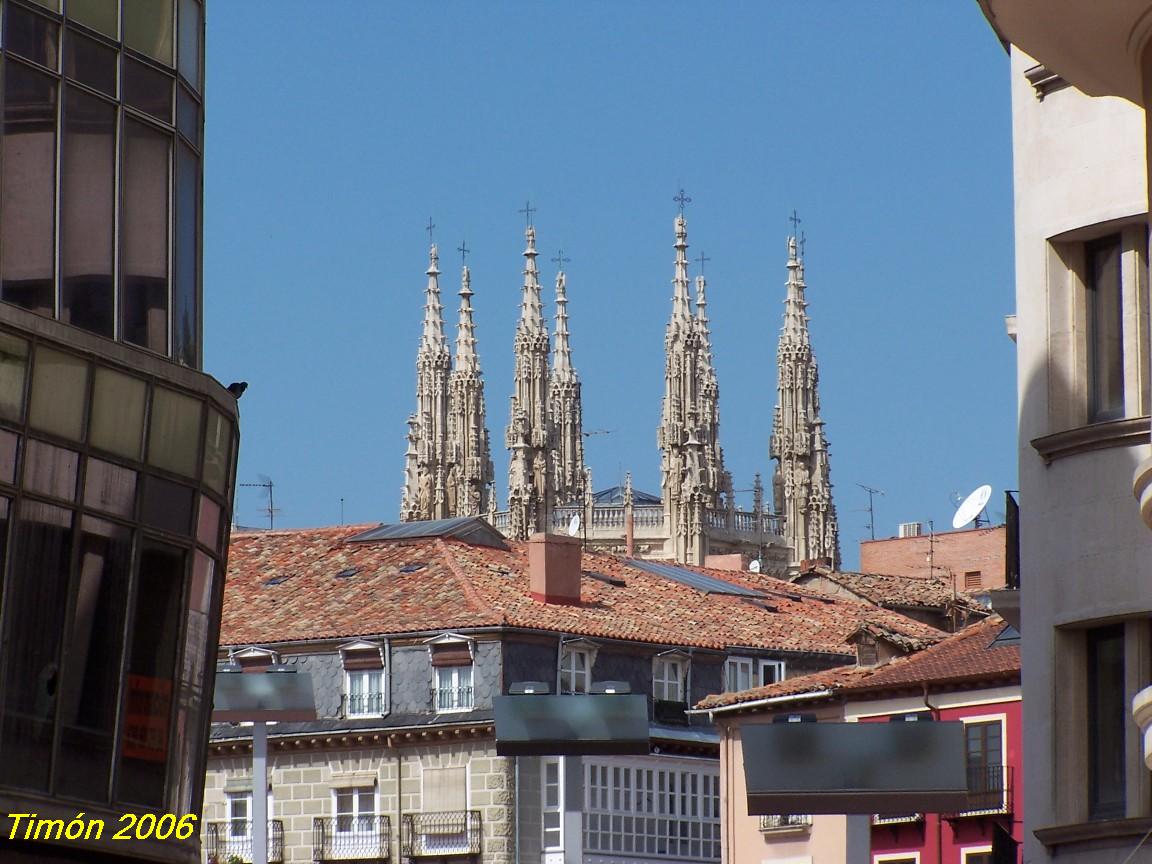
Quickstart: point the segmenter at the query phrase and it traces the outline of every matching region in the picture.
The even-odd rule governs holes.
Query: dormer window
[[[879,659],[878,645],[875,637],[868,633],[863,632],[858,635],[856,640],[857,658],[857,665],[865,667],[877,666]]]
[[[679,652],[669,652],[654,657],[653,666],[652,694],[653,700],[680,703],[687,702],[687,691],[686,682],[688,663],[687,656]]]
[[[475,646],[474,640],[453,634],[445,634],[428,642],[433,673],[433,685],[432,692],[435,712],[442,713],[472,710],[475,706],[475,696],[473,670]]]
[[[582,638],[561,644],[558,680],[558,694],[588,694],[592,681],[591,672],[595,659],[597,645]]]
[[[264,672],[268,667],[277,663],[279,659],[274,651],[257,647],[249,647],[231,655],[230,660],[240,666],[243,672]]]
[[[382,716],[386,711],[385,692],[385,668],[380,645],[369,642],[357,642],[340,648],[345,679],[344,686],[344,717],[361,717]]]

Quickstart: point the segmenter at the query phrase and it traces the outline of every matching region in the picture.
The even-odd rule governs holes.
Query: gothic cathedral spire
[[[564,259],[562,253],[556,259],[560,265],[556,279],[556,295],[555,344],[549,382],[549,414],[553,430],[554,450],[553,457],[555,500],[556,504],[583,504],[585,488],[585,469],[583,448],[581,382],[572,364],[569,338],[566,287],[566,278],[563,268]]]
[[[451,359],[443,325],[443,309],[440,298],[437,245],[431,244],[430,250],[422,335],[417,356],[417,407],[409,422],[409,456],[406,460],[405,483],[401,506],[401,516],[405,521],[444,518],[450,514],[447,490],[448,472],[447,458],[449,379]]]
[[[447,492],[452,516],[480,516],[489,512],[489,496],[493,495],[493,471],[486,420],[483,378],[476,349],[476,340],[471,301],[473,294],[468,266],[462,268],[460,295],[461,299],[454,368],[449,377],[449,400],[448,451],[450,464]]]
[[[769,455],[778,462],[773,485],[776,511],[784,516],[784,532],[793,567],[806,560],[830,559],[834,567],[840,560],[839,540],[836,513],[832,498],[827,443],[820,414],[817,365],[809,341],[803,262],[797,254],[797,238],[788,237],[788,273],[784,320],[778,346],[778,396]]]
[[[551,430],[549,419],[549,335],[542,311],[541,293],[536,262],[535,229],[530,223],[526,230],[525,268],[520,317],[514,341],[514,385],[506,444],[510,451],[508,507],[510,537],[523,540],[532,533],[549,530],[548,517],[554,501]]]

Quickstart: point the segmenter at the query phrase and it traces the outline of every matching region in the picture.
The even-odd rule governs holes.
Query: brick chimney
[[[556,604],[579,605],[580,597],[581,555],[582,551],[580,539],[570,536],[536,533],[528,539],[529,580],[531,596],[536,600],[546,603]]]

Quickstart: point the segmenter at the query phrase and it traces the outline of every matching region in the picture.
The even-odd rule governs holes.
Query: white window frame
[[[541,777],[541,835],[542,851],[547,852],[564,851],[564,808],[565,760],[561,757],[542,757],[540,761]],[[548,769],[553,766],[556,770],[556,784],[551,784],[548,780]],[[550,829],[546,824],[548,815],[555,815],[557,826]],[[549,786],[555,786],[556,795],[554,804],[549,803]],[[548,843],[548,837],[550,833],[556,836],[558,842]]]
[[[345,670],[344,677],[344,691],[346,698],[346,709],[345,713],[347,717],[376,717],[383,716],[385,705],[384,701],[385,689],[385,669],[351,670]],[[354,710],[353,695],[366,695],[370,697],[374,692],[379,698],[379,710]],[[359,678],[369,678],[376,675],[378,686],[376,690],[369,689],[366,693],[353,694],[353,680]]]
[[[995,809],[985,809],[965,810],[964,813],[996,813],[1005,812],[1008,803],[1007,798],[1010,791],[1008,782],[1008,761],[1007,712],[999,712],[986,714],[967,716],[959,718],[964,725],[996,722],[1000,724],[1001,771],[1002,775],[1001,780],[1002,790],[1000,807]],[[965,729],[965,766],[967,772],[967,733]]]
[[[558,693],[570,695],[585,694],[589,692],[592,681],[592,667],[594,660],[594,652],[586,647],[579,647],[571,645],[566,645],[562,647],[558,675]],[[578,670],[574,661],[578,656],[584,658],[584,670]],[[563,685],[563,680],[566,673],[572,683],[571,687],[566,689]]]
[[[473,710],[475,702],[474,666],[447,666],[433,667],[435,682],[435,712],[439,714],[463,712]],[[452,694],[448,700],[443,699],[445,694]],[[468,683],[462,683],[466,677]]]
[[[243,791],[226,792],[226,801],[228,829],[227,833],[229,838],[250,838],[253,821],[253,803],[251,790]],[[244,805],[245,814],[242,818],[235,815],[236,805],[241,803]],[[239,822],[244,822],[244,834],[234,833],[234,825]]]
[[[784,680],[786,673],[786,666],[785,661],[780,660],[760,659],[757,664],[758,668],[759,686],[766,686],[770,683],[774,683]],[[771,669],[775,670],[775,677],[773,682],[767,682],[764,675],[766,669]]]
[[[745,656],[729,656],[725,662],[724,671],[724,692],[740,692],[754,688],[756,667],[753,658]],[[741,686],[740,679],[746,676],[747,686]],[[730,683],[734,675],[736,676],[736,683],[734,687]]]
[[[967,864],[969,856],[982,854],[986,854],[990,855],[992,851],[992,846],[988,844],[960,848],[960,856],[961,864]]]
[[[687,674],[688,663],[685,657],[677,656],[656,656],[653,662],[652,695],[654,700],[666,701],[686,704],[687,700],[686,692]],[[675,687],[675,699],[670,694],[669,687]],[[674,677],[668,674],[672,669],[676,670]]]
[[[375,783],[370,786],[340,786],[331,788],[335,833],[344,835],[356,833],[355,824],[361,818],[368,817],[374,820],[379,813],[379,791]],[[340,792],[351,792],[353,807],[351,813],[342,813],[339,809]],[[371,790],[372,800],[372,813],[362,812],[360,808],[361,796],[365,790]],[[340,820],[341,816],[349,816],[352,820],[353,829],[340,831]],[[375,822],[372,822],[370,830],[362,833],[375,835],[376,831]]]

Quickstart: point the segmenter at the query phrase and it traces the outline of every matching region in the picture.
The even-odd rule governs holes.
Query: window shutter
[[[467,645],[459,643],[452,643],[433,646],[431,663],[433,667],[458,666],[467,666],[473,663],[472,657]]]
[[[423,808],[424,813],[437,812],[459,812],[467,809],[466,794],[467,790],[466,767],[454,767],[432,768],[426,766],[423,770]]]
[[[379,670],[383,669],[383,662],[378,650],[368,649],[347,651],[343,655],[343,667],[346,671]]]

